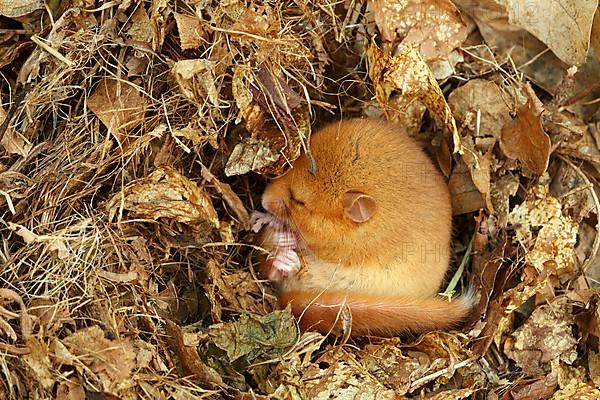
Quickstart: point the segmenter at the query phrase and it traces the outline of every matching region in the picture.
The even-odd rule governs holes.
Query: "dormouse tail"
[[[436,296],[420,298],[379,296],[333,291],[335,292],[291,292],[282,294],[280,302],[283,307],[291,302],[293,314],[299,319],[299,323],[302,330],[315,330],[325,333],[331,330],[340,331],[342,324],[341,308],[347,306],[352,315],[351,334],[355,336],[369,335],[378,336],[393,336],[407,332],[419,332],[456,327],[466,318],[475,301],[474,293],[470,291],[464,295],[450,301],[446,297]]]

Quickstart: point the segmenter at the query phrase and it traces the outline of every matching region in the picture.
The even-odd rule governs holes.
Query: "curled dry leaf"
[[[84,387],[80,384],[66,381],[60,383],[57,389],[56,400],[86,400],[86,393]]]
[[[87,103],[89,108],[109,130],[112,134],[122,135],[127,131],[139,126],[143,120],[144,115],[147,105],[146,99],[141,95],[139,90],[131,84],[111,78],[105,78],[99,82],[89,98]]]
[[[254,81],[249,88],[256,103],[260,108],[262,114],[271,116],[274,122],[263,123],[263,116],[253,107],[249,107],[245,110],[241,110],[245,119],[247,130],[251,133],[253,138],[266,141],[271,149],[281,155],[275,162],[257,171],[265,174],[276,175],[283,173],[290,163],[299,157],[303,143],[307,141],[310,135],[310,121],[308,109],[303,98],[283,79],[280,66],[262,64],[256,73]]]
[[[412,47],[406,49],[401,53],[394,57],[383,51],[373,42],[367,51],[369,66],[369,76],[373,82],[375,89],[375,97],[387,114],[389,100],[392,92],[397,91],[405,100],[405,104],[418,100],[425,105],[429,111],[441,121],[453,137],[454,151],[462,154],[463,148],[454,118],[451,111],[437,82],[416,48]]]
[[[109,220],[113,220],[114,216],[122,209],[131,211],[138,217],[153,220],[164,218],[188,224],[193,227],[202,226],[207,223],[214,228],[219,228],[219,219],[208,194],[196,184],[170,167],[163,167],[154,171],[145,178],[139,179],[131,183],[109,201],[107,208],[109,212]]]
[[[250,86],[254,79],[252,69],[249,65],[236,65],[234,68],[234,72],[232,80],[232,93],[236,103],[237,107],[240,111],[238,116],[236,119],[236,124],[241,121],[243,115],[246,120],[246,127],[249,132],[256,131],[251,127],[255,124],[251,123],[257,118],[252,118],[252,113],[248,111],[253,99],[253,95]],[[264,117],[260,125],[264,124]]]
[[[93,373],[102,385],[102,390],[109,392],[127,391],[134,387],[133,372],[136,365],[136,355],[132,343],[128,340],[112,340],[105,338],[104,332],[96,325],[77,331],[61,341],[65,347],[62,351],[69,351],[62,358],[63,362]]]
[[[235,216],[241,224],[244,229],[248,230],[250,227],[250,217],[244,205],[238,195],[231,189],[230,185],[219,181],[206,167],[202,166],[202,170],[201,173],[204,179],[214,185],[216,189],[222,196],[225,202],[232,210]]]
[[[27,341],[27,346],[29,349],[29,353],[24,355],[20,359],[28,366],[27,372],[29,376],[28,379],[34,379],[43,389],[49,389],[59,380],[58,373],[53,366],[50,360],[50,352],[47,345],[34,336]]]
[[[401,38],[400,48],[417,46],[424,60],[432,60],[446,57],[454,49],[460,46],[465,40],[467,36],[467,29],[462,20],[459,12],[450,0],[410,0],[406,1],[388,0],[379,0],[370,2],[373,9],[375,21],[381,33],[384,40],[392,44],[396,41],[397,37]]]
[[[68,259],[70,252],[67,242],[68,238],[59,234],[51,235],[38,235],[23,226],[15,224],[9,222],[9,229],[15,231],[15,233],[23,238],[24,242],[28,244],[39,243],[44,243],[48,251],[52,252],[56,251],[57,257],[62,260]],[[83,223],[82,227],[87,224]]]
[[[184,332],[173,322],[167,319],[165,322],[166,331],[167,335],[166,339],[169,345],[170,350],[176,355],[184,370],[186,375],[190,375],[199,381],[202,385],[214,388],[223,385],[222,377],[212,368],[208,366],[201,360],[197,351],[197,345],[194,343],[190,344],[186,342]]]
[[[176,23],[179,34],[180,46],[182,50],[196,49],[206,42],[208,35],[202,25],[202,21],[196,16],[186,15],[178,13],[174,13]]]
[[[521,161],[529,170],[538,175],[542,175],[546,170],[548,165],[551,147],[551,141],[548,135],[543,130],[540,120],[541,111],[536,110],[530,99],[521,107],[517,111],[515,119],[507,123],[502,129],[502,134],[500,143],[503,151],[507,157]]]
[[[530,189],[525,202],[514,207],[508,217],[508,221],[515,228],[515,238],[526,250],[525,259],[528,264],[536,268],[539,272],[544,274],[554,272],[558,274],[571,272],[574,264],[574,248],[577,240],[578,224],[573,221],[571,217],[563,215],[561,203],[549,193],[546,186],[539,185]]]
[[[442,392],[436,394],[429,398],[429,400],[455,400],[470,399],[471,397],[477,390],[473,388],[467,388],[463,389],[458,389],[446,390]]]

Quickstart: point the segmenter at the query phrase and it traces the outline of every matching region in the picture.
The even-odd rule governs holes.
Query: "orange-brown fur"
[[[394,335],[406,331],[421,331],[454,326],[464,318],[472,302],[471,295],[450,301],[437,295],[450,262],[451,218],[451,201],[445,180],[419,146],[392,123],[369,119],[355,119],[332,124],[315,133],[311,138],[310,149],[317,169],[311,175],[309,158],[303,153],[288,173],[272,181],[263,194],[262,204],[271,213],[284,219],[301,240],[302,269],[279,282],[281,305],[291,303],[294,314],[300,318],[301,327],[327,331],[334,326],[342,304],[348,306],[352,316],[352,334]],[[350,191],[359,191],[372,197],[377,205],[371,218],[358,224],[344,214],[343,194]],[[268,248],[272,226],[263,231],[263,245]],[[263,261],[263,268],[269,269],[268,261]]]

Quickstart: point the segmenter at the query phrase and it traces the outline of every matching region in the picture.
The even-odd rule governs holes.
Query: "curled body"
[[[345,306],[351,312],[351,334],[389,336],[408,331],[418,332],[455,326],[463,320],[472,305],[472,294],[451,301],[437,295],[449,267],[451,256],[451,201],[445,179],[417,143],[403,133],[395,124],[380,120],[366,119],[353,119],[331,124],[316,132],[311,138],[310,149],[314,164],[314,171],[307,155],[303,154],[286,174],[271,181],[262,196],[262,205],[268,213],[255,215],[256,229],[260,231],[258,242],[272,254],[260,261],[265,275],[277,284],[282,307],[290,303],[302,329],[316,329],[323,332],[340,329],[340,310]]]

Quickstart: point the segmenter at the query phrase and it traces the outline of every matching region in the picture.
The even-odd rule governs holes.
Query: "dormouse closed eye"
[[[290,199],[292,203],[298,206],[303,206],[305,205],[305,201],[300,198],[290,187],[289,191],[290,195]]]

